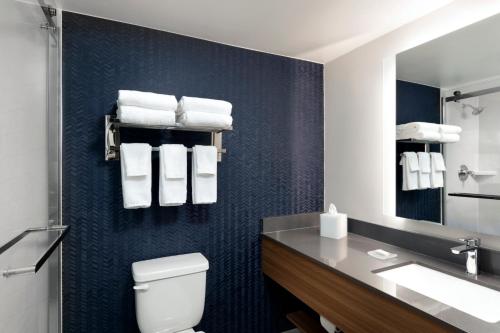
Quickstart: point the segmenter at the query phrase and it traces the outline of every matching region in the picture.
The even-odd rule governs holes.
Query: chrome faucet
[[[478,272],[478,251],[480,243],[480,240],[476,238],[462,238],[458,239],[466,244],[451,248],[451,252],[454,254],[458,254],[467,253],[466,270],[469,275],[473,276],[477,276]]]

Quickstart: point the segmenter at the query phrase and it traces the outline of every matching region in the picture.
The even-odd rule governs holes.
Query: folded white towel
[[[120,121],[124,123],[129,123],[145,125],[157,125],[172,126],[176,124],[175,113],[174,111],[170,111],[149,109],[133,106],[122,106],[124,105],[118,107],[117,112],[117,116]]]
[[[414,152],[404,152],[401,158],[400,165],[402,165],[403,175],[403,179],[402,190],[404,191],[415,190],[419,188],[418,181],[418,174],[419,168],[417,154]]]
[[[452,143],[460,141],[460,136],[459,134],[451,133],[442,133],[439,141],[443,143]]]
[[[444,134],[458,134],[462,132],[462,128],[458,126],[452,125],[441,124],[440,127],[440,132]]]
[[[399,140],[404,140],[411,139],[420,140],[439,141],[441,138],[442,134],[437,130],[418,130],[410,128],[406,128],[401,129],[397,129],[396,134],[396,139]]]
[[[143,208],[150,207],[151,203],[151,146],[148,144],[133,143],[131,144],[122,144],[120,145],[122,189],[124,208],[128,209]]]
[[[217,202],[217,149],[213,146],[200,146],[198,145],[193,147],[192,162],[192,196],[193,204],[209,204]]]
[[[220,100],[200,98],[183,96],[179,102],[177,110],[177,114],[181,114],[185,112],[204,112],[220,114],[230,116],[232,109],[232,104],[226,101]]]
[[[434,153],[430,153],[431,161],[431,172],[430,176],[431,180],[431,188],[439,188],[444,186],[444,180],[443,173],[446,169],[443,157],[441,153],[436,153],[432,152]]]
[[[224,129],[229,128],[232,124],[233,120],[231,116],[227,115],[210,113],[206,112],[186,112],[177,117],[179,122],[186,126],[193,127],[208,127]]]
[[[178,144],[165,144],[160,147],[160,163],[159,200],[160,206],[180,206],[186,202],[187,190],[187,149],[185,146]]]
[[[462,130],[459,126],[419,122],[413,122],[396,126],[396,139],[401,140],[412,139],[421,140],[438,141],[446,143],[459,141],[459,137],[458,135]]]
[[[411,122],[406,124],[396,125],[397,129],[403,130],[424,131],[434,131],[438,132],[440,129],[440,124],[424,122]]]
[[[430,188],[431,184],[430,182],[431,164],[430,157],[429,153],[425,152],[419,152],[417,153],[419,165],[418,178],[419,189],[425,189]]]
[[[128,90],[119,90],[118,95],[118,100],[117,102],[118,106],[135,106],[150,109],[162,110],[169,111],[175,111],[177,108],[177,101],[175,96],[171,95],[157,94],[158,93],[136,91]]]

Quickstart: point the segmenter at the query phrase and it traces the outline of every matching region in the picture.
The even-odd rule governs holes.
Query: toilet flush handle
[[[141,285],[137,285],[132,288],[135,290],[144,290],[144,291],[149,289],[149,285],[147,284],[143,284]]]

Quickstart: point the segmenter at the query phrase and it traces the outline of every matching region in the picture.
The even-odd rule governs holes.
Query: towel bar
[[[152,151],[157,152],[161,151],[160,150],[160,147],[152,147]],[[224,148],[223,148],[218,152],[221,153],[226,153],[226,149]],[[193,150],[192,148],[191,148],[187,148],[187,152],[191,152],[192,154]]]
[[[43,265],[50,256],[59,245],[69,230],[69,226],[63,225],[58,226],[35,228],[30,228],[21,233],[0,247],[0,254],[4,253],[15,245],[19,243],[22,239],[31,234],[41,232],[56,233],[55,238],[46,249],[33,265],[17,268],[8,268],[3,271],[3,276],[7,278],[13,275],[22,274],[33,273],[37,273],[38,271]]]
[[[139,128],[149,129],[166,130],[187,131],[209,133],[211,134],[211,144],[217,148],[218,154],[218,162],[222,161],[222,154],[226,153],[226,149],[222,148],[222,132],[227,131],[231,131],[232,127],[225,129],[216,128],[198,127],[194,128],[186,127],[182,124],[178,124],[171,126],[152,126],[137,124],[121,123],[115,116],[109,115],[105,115],[105,160],[108,161],[119,160],[120,156],[120,127]],[[159,151],[159,147],[153,147],[153,151]],[[192,148],[188,148],[188,152],[192,152]]]

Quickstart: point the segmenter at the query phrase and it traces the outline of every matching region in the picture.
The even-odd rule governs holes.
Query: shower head
[[[478,115],[484,111],[485,109],[485,107],[477,106],[477,107],[470,104],[457,102],[462,106],[462,107],[465,111],[466,108],[468,108],[472,109],[472,114],[474,115]]]

